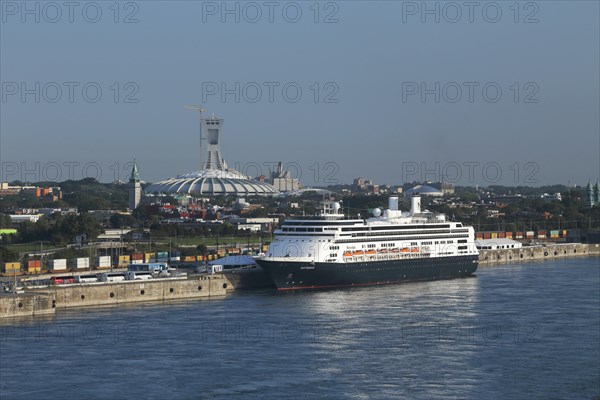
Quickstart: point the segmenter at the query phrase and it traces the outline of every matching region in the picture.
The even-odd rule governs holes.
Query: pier
[[[67,309],[77,307],[95,307],[102,306],[117,307],[123,304],[145,302],[164,302],[172,300],[197,299],[206,299],[225,295],[230,285],[228,281],[222,274],[200,276],[193,279],[160,279],[140,281],[127,281],[115,283],[81,284],[58,285],[36,289],[28,289],[21,293],[0,295],[0,318],[31,316],[54,314],[57,309]]]
[[[526,246],[516,249],[480,250],[479,259],[479,267],[492,266],[498,264],[512,263],[516,262],[548,260],[574,257],[589,256],[600,256],[600,244],[562,243],[564,244],[545,244]]]

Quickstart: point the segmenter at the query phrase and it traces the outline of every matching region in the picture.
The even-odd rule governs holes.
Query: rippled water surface
[[[327,398],[338,399],[591,399],[600,396],[600,258],[575,259],[480,268],[474,278],[368,288],[283,294],[267,291],[236,293],[223,298],[182,303],[136,305],[129,307],[61,311],[51,318],[3,321],[0,326],[0,399],[278,399]]]

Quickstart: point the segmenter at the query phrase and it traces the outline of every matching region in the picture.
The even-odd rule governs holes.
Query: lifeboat
[[[411,253],[417,253],[419,252],[419,248],[417,247],[412,247],[411,249]]]
[[[364,255],[364,251],[360,250],[356,251],[354,251],[353,254],[353,256],[362,256]]]
[[[401,251],[397,248],[394,248],[390,251],[393,253],[398,253]]]
[[[378,253],[383,254],[385,254],[389,251],[386,249],[380,249],[379,248]]]
[[[350,251],[345,251],[343,254],[344,257],[350,257],[354,254]]]
[[[410,252],[410,249],[408,248],[402,248],[401,251],[402,253],[406,253]]]
[[[367,250],[365,253],[365,254],[370,255],[375,255],[376,253],[376,251],[374,250]]]

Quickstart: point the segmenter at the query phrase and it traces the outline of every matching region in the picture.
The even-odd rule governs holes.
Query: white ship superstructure
[[[407,211],[398,210],[398,197],[390,197],[388,209],[382,212],[375,208],[373,217],[365,220],[359,219],[345,219],[338,202],[325,202],[323,212],[315,218],[286,220],[280,229],[275,231],[275,237],[264,259],[271,261],[289,261],[339,263],[345,263],[402,259],[472,256],[479,255],[475,244],[474,229],[454,221],[448,221],[445,215],[421,210],[420,197],[414,195],[411,199],[411,209]]]

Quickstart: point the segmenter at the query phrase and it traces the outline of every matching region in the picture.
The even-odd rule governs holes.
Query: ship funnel
[[[388,208],[391,210],[397,211],[398,209],[398,197],[396,196],[390,196],[388,200]]]
[[[421,200],[420,196],[416,195],[413,195],[411,198],[411,213],[412,215],[419,214],[421,211]]]

